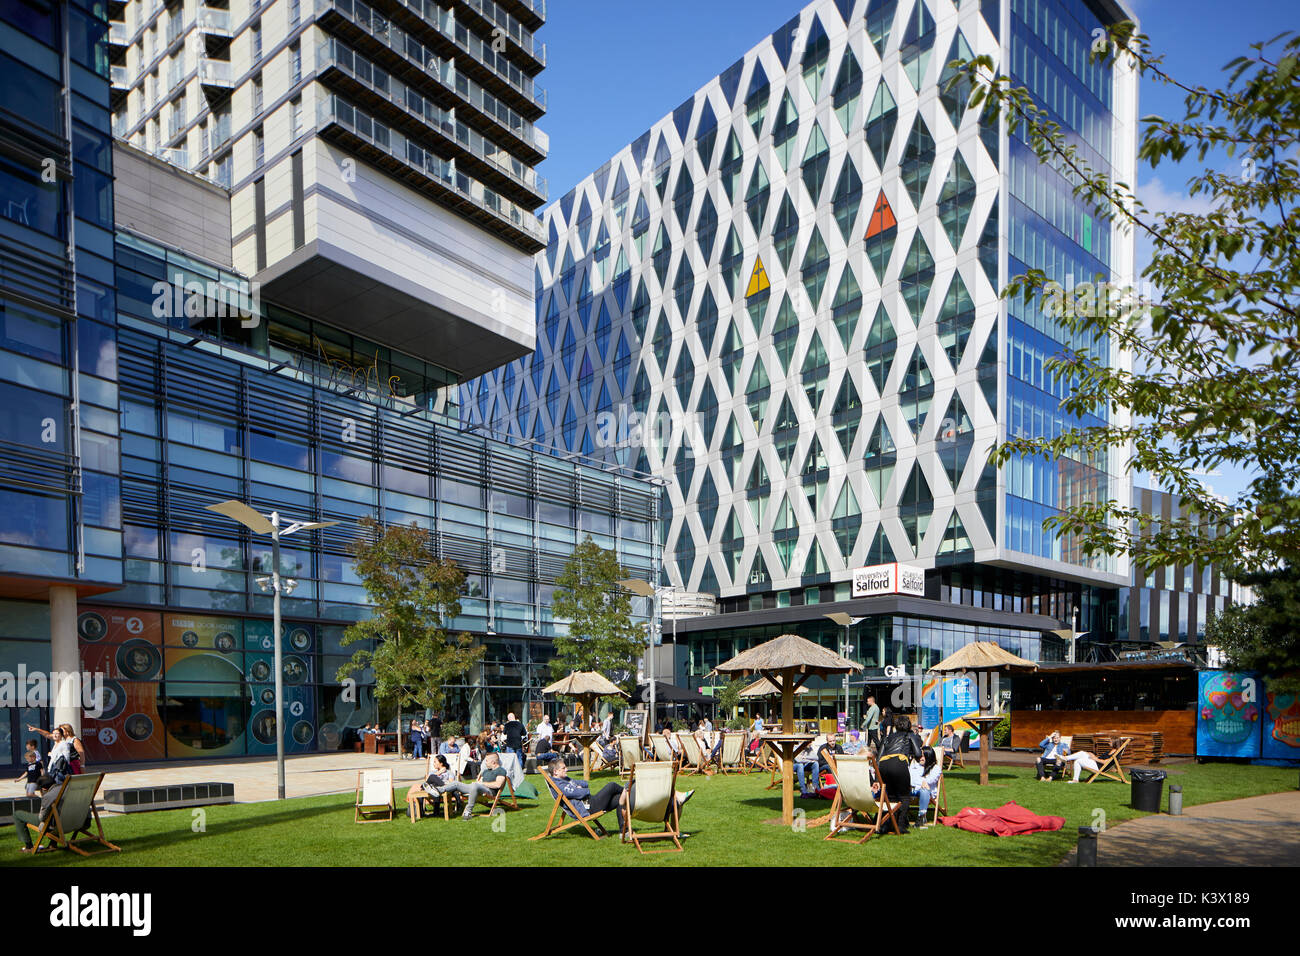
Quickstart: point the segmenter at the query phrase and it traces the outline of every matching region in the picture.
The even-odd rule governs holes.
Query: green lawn
[[[948,774],[948,811],[955,814],[963,806],[995,807],[1011,799],[1038,813],[1065,816],[1067,826],[1058,832],[1006,838],[978,835],[943,827],[874,839],[864,846],[824,842],[825,826],[801,832],[763,822],[780,815],[780,791],[764,789],[767,776],[699,778],[680,781],[699,789],[683,815],[683,829],[690,834],[683,853],[643,856],[614,838],[594,842],[579,829],[539,842],[528,841],[543,828],[551,804],[534,801],[505,817],[505,832],[494,832],[491,820],[481,815],[469,822],[426,819],[412,825],[403,814],[392,823],[353,824],[352,794],[206,808],[206,832],[193,833],[190,809],[107,818],[106,833],[124,852],[82,860],[62,851],[29,857],[20,853],[14,831],[0,828],[0,863],[17,866],[394,865],[605,865],[609,866],[850,865],[1056,865],[1076,842],[1078,825],[1091,825],[1099,807],[1108,826],[1141,815],[1127,807],[1130,787],[1112,782],[1077,785],[1035,782],[1031,768],[992,768],[990,788],[979,788],[977,769]],[[1295,769],[1220,764],[1173,766],[1166,784],[1181,783],[1186,805],[1250,796],[1295,788]],[[811,819],[828,811],[826,801],[795,799]],[[593,778],[593,791],[616,776],[608,774]],[[399,810],[404,806],[404,787],[396,792]]]

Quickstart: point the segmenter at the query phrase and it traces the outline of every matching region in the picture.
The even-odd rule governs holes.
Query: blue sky
[[[539,173],[549,179],[551,199],[557,200],[582,179],[803,8],[800,0],[659,0],[653,3],[630,3],[625,0],[549,0],[547,26],[538,34],[548,45],[548,66],[540,79],[548,91],[549,112],[539,125],[550,135],[551,150]],[[1126,0],[1155,48],[1165,54],[1165,68],[1188,85],[1218,86],[1222,80],[1222,66],[1234,57],[1248,52],[1249,44],[1300,26],[1294,0],[1235,0],[1230,4],[1205,0]],[[1204,200],[1187,198],[1185,184],[1195,168],[1163,166],[1139,169],[1139,195],[1152,209],[1192,211],[1205,208]],[[1140,93],[1139,113],[1182,117],[1182,92],[1144,80]],[[1211,475],[1209,482],[1220,494],[1235,496],[1245,481],[1240,474]]]

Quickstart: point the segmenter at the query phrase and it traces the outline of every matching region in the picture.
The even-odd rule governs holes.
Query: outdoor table
[[[590,781],[590,748],[592,743],[601,736],[600,729],[571,732],[569,736],[578,741],[582,748],[584,779]]]
[[[980,738],[980,785],[988,785],[989,750],[991,749],[991,732],[994,726],[1002,720],[1004,715],[978,715],[962,718],[967,722],[976,725]]]
[[[795,755],[814,740],[816,735],[797,733],[766,733],[760,736],[763,741],[768,743],[778,752],[782,759],[782,822],[786,825],[793,824],[793,763]]]

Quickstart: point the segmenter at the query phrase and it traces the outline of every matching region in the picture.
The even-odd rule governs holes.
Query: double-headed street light
[[[843,612],[825,613],[823,616],[844,627],[845,633],[841,653],[846,659],[852,653],[853,647],[850,643],[849,629],[866,618],[862,617],[855,617]],[[850,705],[849,701],[850,685],[848,671],[844,676],[845,709],[846,733],[848,726]]]
[[[285,774],[283,728],[283,688],[281,634],[281,593],[288,594],[297,586],[297,580],[280,577],[280,538],[304,530],[314,530],[337,525],[336,521],[313,522],[303,521],[291,522],[282,531],[280,514],[275,511],[266,516],[240,501],[230,500],[206,506],[207,510],[217,512],[238,522],[256,534],[270,534],[272,541],[272,567],[270,576],[257,578],[257,582],[262,589],[273,593],[273,635],[275,690],[275,720],[278,798],[285,799]]]

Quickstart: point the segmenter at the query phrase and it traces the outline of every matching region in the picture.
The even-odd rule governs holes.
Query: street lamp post
[[[845,631],[843,644],[841,650],[841,655],[847,658],[854,648],[849,642],[850,638],[850,628],[865,619],[864,617],[855,617],[843,612],[825,613],[823,616],[844,627]],[[850,705],[849,698],[850,690],[849,675],[847,671],[844,676],[845,712],[845,729],[847,734],[848,727]]]
[[[652,600],[652,617],[651,642],[647,672],[649,691],[649,721],[647,733],[653,732],[656,701],[655,666],[656,648],[659,642],[657,638],[661,629],[662,603],[661,593],[664,589],[675,593],[675,586],[658,589],[646,581],[639,579],[622,579],[617,582],[620,586],[638,595]],[[676,643],[676,624],[677,612],[675,606],[674,611],[673,631],[674,643]]]
[[[210,510],[224,515],[242,524],[255,534],[270,534],[272,542],[272,567],[270,577],[257,579],[260,587],[273,593],[273,642],[275,685],[275,715],[278,800],[286,798],[283,729],[283,688],[281,630],[281,593],[290,594],[297,584],[297,580],[280,578],[280,538],[302,530],[314,530],[336,525],[336,521],[314,522],[293,522],[281,531],[281,517],[276,510],[265,516],[243,503],[235,500],[229,500],[205,507]]]

